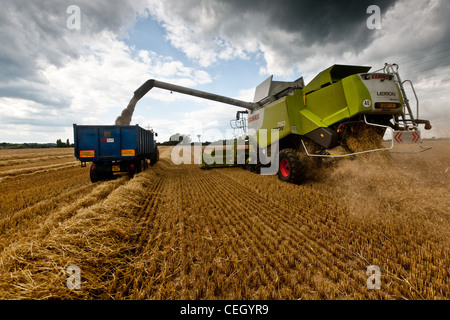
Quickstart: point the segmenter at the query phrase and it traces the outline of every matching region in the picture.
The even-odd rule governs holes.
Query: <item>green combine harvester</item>
[[[277,174],[281,180],[294,183],[302,183],[311,160],[345,157],[366,153],[392,149],[395,144],[416,143],[423,149],[419,125],[423,124],[426,130],[432,129],[429,120],[420,120],[417,96],[410,80],[401,81],[397,64],[385,64],[384,68],[370,73],[368,66],[334,65],[322,71],[305,86],[303,77],[291,82],[273,81],[272,75],[256,88],[253,102],[248,102],[154,80],[149,80],[136,90],[133,98],[138,100],[154,87],[160,88],[245,108],[246,110],[237,112],[236,121],[244,121],[248,134],[227,147],[209,148],[209,152],[204,152],[201,167],[206,168],[212,167],[241,165],[248,170],[265,174]],[[366,150],[351,150],[347,143],[349,138],[358,139],[362,128],[373,128],[378,134],[380,142],[387,128],[392,132],[391,146],[385,148],[379,147]],[[417,106],[414,114],[404,88],[404,84],[409,84],[416,99]]]

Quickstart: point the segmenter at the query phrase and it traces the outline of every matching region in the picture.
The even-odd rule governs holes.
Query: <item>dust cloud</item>
[[[355,160],[345,159],[338,161],[332,170],[328,171],[324,179],[318,183],[339,199],[340,203],[347,207],[348,214],[354,219],[371,224],[385,225],[391,228],[394,224],[400,228],[410,224],[415,224],[421,216],[427,222],[421,226],[421,232],[430,229],[439,230],[443,234],[448,233],[445,229],[448,225],[443,221],[449,221],[447,196],[450,189],[448,159],[450,159],[450,149],[447,141],[425,141],[424,145],[435,144],[436,150],[422,152],[418,145],[412,145],[405,149],[377,152],[358,155]],[[358,141],[348,141],[349,147],[355,150],[386,147],[387,143],[369,136],[374,133],[367,132],[359,137]],[[416,224],[413,229],[418,230]]]

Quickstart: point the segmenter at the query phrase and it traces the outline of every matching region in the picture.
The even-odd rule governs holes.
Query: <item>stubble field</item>
[[[421,154],[393,154],[389,157],[366,156],[353,160],[341,160],[335,166],[316,172],[308,182],[299,186],[281,182],[276,176],[262,176],[236,168],[202,170],[196,165],[175,165],[170,161],[171,147],[160,147],[160,162],[131,179],[127,176],[93,184],[89,180],[88,168],[81,168],[73,155],[73,149],[0,150],[0,299],[450,299],[450,231],[450,140],[430,140],[423,143],[434,148]],[[68,288],[68,267],[75,265],[81,270],[80,288]],[[380,289],[370,289],[367,284],[369,266],[379,266]]]

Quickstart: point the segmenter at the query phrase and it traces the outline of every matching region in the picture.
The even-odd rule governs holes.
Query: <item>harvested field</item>
[[[201,170],[198,165],[175,165],[170,161],[171,147],[160,147],[160,162],[131,179],[127,176],[93,184],[89,180],[88,168],[81,168],[72,155],[73,149],[0,151],[0,299],[450,299],[449,267],[450,263],[450,180],[450,140],[430,140],[423,143],[434,148],[421,154],[392,154],[388,157],[367,155],[356,160],[342,160],[333,167],[321,170],[311,181],[299,186],[281,182],[276,176],[262,176],[236,168]],[[368,289],[366,269],[374,264],[380,268],[380,289]],[[80,288],[69,289],[67,267],[77,265],[81,272]]]

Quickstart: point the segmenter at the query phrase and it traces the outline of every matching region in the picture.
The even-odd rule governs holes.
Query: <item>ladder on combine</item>
[[[230,120],[230,125],[234,132],[233,134],[235,138],[236,138],[247,135],[248,133],[248,112],[247,110],[245,111],[237,111],[236,115],[236,119]]]
[[[399,119],[395,119],[393,120],[399,131],[393,130],[392,143],[395,144],[411,143],[418,144],[421,149],[425,151],[431,148],[422,146],[421,134],[419,128],[419,124],[425,124],[425,130],[431,129],[431,125],[429,121],[419,119],[419,101],[415,89],[411,80],[406,80],[402,81],[398,72],[399,66],[396,64],[390,64],[386,63],[383,69],[384,73],[392,75],[399,88],[403,103],[402,113]],[[409,84],[416,101],[416,112],[415,117],[410,105],[409,100],[407,97],[404,84]]]
[[[431,129],[431,123],[427,120],[419,120],[419,101],[413,84],[410,80],[406,80],[402,81],[399,74],[398,69],[399,68],[397,64],[388,64],[386,63],[383,69],[384,73],[392,75],[400,90],[401,95],[403,102],[403,108],[401,117],[400,122],[395,123],[398,125],[404,130],[416,130],[419,124],[425,124],[425,129],[427,130]],[[407,82],[408,83],[414,95],[416,102],[416,113],[415,118],[408,99],[406,93],[404,86]]]

